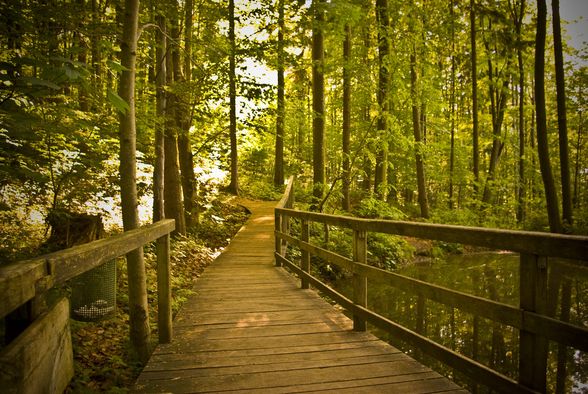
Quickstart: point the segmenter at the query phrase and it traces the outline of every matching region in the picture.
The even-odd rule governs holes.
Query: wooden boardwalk
[[[467,393],[463,389],[370,334],[351,331],[352,321],[310,290],[300,290],[296,280],[282,269],[274,267],[273,249],[274,203],[262,202],[247,202],[252,214],[249,220],[225,250],[196,282],[195,289],[197,293],[187,302],[174,320],[174,338],[171,344],[159,345],[136,382],[135,392],[166,392],[170,393],[233,392],[277,393],[310,392],[363,393],[379,392],[388,393]]]

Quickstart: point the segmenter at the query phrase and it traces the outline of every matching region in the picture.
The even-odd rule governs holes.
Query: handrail
[[[276,207],[281,208],[291,208],[293,207],[294,199],[294,191],[293,186],[294,180],[294,176],[290,176],[287,181],[287,185],[285,190],[281,199],[278,203]]]
[[[294,181],[294,176],[290,176],[287,181],[287,185],[282,197],[278,203],[276,207],[279,208],[293,208],[294,202],[294,191],[293,187]],[[281,231],[286,233],[289,232],[289,221],[286,219],[282,220],[281,215],[280,217],[276,211],[275,218],[275,223],[276,229],[281,229]],[[285,240],[280,240],[276,235],[275,240],[275,246],[276,250],[280,250],[281,253],[284,254],[287,248],[287,244]],[[280,262],[276,259],[276,265],[279,266]]]
[[[169,265],[169,233],[175,229],[175,221],[171,219],[165,219],[156,223],[109,237],[30,259],[0,267],[0,319],[17,308],[55,286],[63,283],[108,261],[138,248],[151,241],[158,240],[158,277]],[[169,292],[158,286],[158,292],[163,291],[158,296],[164,301]],[[164,316],[169,313],[171,322],[171,307],[169,311],[159,311]],[[160,329],[171,333],[171,327],[160,327]],[[169,277],[167,281],[169,290]]]
[[[526,253],[543,256],[564,258],[583,261],[583,265],[588,266],[586,259],[588,255],[588,237],[584,236],[525,231],[505,230],[498,229],[426,223],[359,218],[326,214],[288,209],[281,209],[280,213],[295,218],[357,230],[391,234],[447,242],[464,244],[500,250],[506,250],[521,253]]]
[[[276,223],[276,266],[285,265],[300,277],[302,289],[311,284],[328,295],[354,315],[354,330],[365,330],[367,322],[386,330],[401,339],[416,346],[426,353],[482,383],[501,391],[516,392],[545,392],[547,339],[588,351],[588,329],[554,319],[546,315],[547,271],[547,256],[579,260],[578,265],[588,267],[588,237],[544,233],[382,220],[374,220],[316,213],[279,207],[275,209]],[[516,307],[428,283],[367,265],[367,232],[375,232],[408,236],[480,246],[493,249],[514,251],[521,253],[521,306]],[[368,309],[367,304],[367,279],[385,283],[389,285],[474,314],[519,329],[520,339],[519,379],[516,381],[473,360],[441,345]],[[353,259],[351,259],[309,243],[309,222],[314,222],[353,229]],[[315,255],[352,272],[354,277],[354,291],[353,300],[348,299],[310,274],[310,255]],[[287,242],[301,249],[300,265],[286,258],[284,246]],[[289,222],[293,218],[301,219],[300,239],[289,234]]]

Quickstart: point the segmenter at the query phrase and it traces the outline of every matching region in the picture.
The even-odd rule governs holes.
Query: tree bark
[[[166,102],[165,91],[166,75],[167,71],[165,57],[167,49],[166,26],[166,22],[164,16],[157,16],[158,29],[157,34],[156,63],[156,111],[157,117],[155,129],[155,157],[153,179],[153,221],[157,222],[165,217],[164,210],[164,168],[165,164],[164,157],[165,113]]]
[[[421,129],[418,102],[418,79],[416,67],[416,49],[413,45],[413,51],[410,57],[411,89],[412,113],[413,130],[415,142],[415,156],[417,177],[418,199],[422,218],[428,218],[429,216],[428,202],[426,190],[426,184],[424,170],[424,165],[421,152],[422,146]]]
[[[274,186],[280,186],[284,184],[284,135],[285,101],[284,90],[285,92],[284,69],[284,32],[285,28],[284,13],[284,0],[278,0],[278,30],[277,53],[278,66],[277,75],[278,79],[277,90],[277,104],[276,127],[275,154],[274,177]]]
[[[488,56],[488,66],[489,94],[491,102],[492,128],[493,140],[489,165],[488,167],[486,180],[483,193],[482,202],[487,204],[491,202],[492,197],[493,183],[495,176],[497,166],[505,143],[501,141],[501,134],[508,95],[509,77],[501,74],[500,72],[494,72],[492,59]],[[496,48],[492,51],[487,41],[485,41],[487,53],[497,52]],[[496,88],[500,75],[503,79],[501,88]],[[507,60],[506,70],[509,70],[510,60]],[[493,28],[490,22],[490,30]]]
[[[126,112],[119,115],[120,127],[120,175],[121,201],[124,231],[128,231],[139,227],[138,206],[136,183],[136,141],[135,102],[134,98],[136,65],[137,39],[139,12],[139,0],[125,0],[123,28],[121,43],[121,63],[125,68],[120,77],[119,96],[128,103],[129,108]],[[145,268],[142,247],[127,254],[127,264],[128,274],[130,335],[131,341],[140,361],[146,361],[150,353],[150,331],[147,298]]]
[[[570,230],[573,220],[569,157],[566,106],[565,79],[565,72],[564,68],[559,5],[559,0],[552,0],[552,16],[554,43],[554,51],[556,79],[558,125],[560,167],[561,177],[563,226],[564,230]]]
[[[184,100],[179,107],[182,115],[177,117],[180,132],[178,138],[178,148],[184,207],[186,227],[192,226],[192,217],[194,209],[194,185],[195,177],[190,132],[192,117],[190,111],[190,105],[192,101],[191,94],[183,94]],[[191,46],[192,26],[193,0],[185,0],[185,19],[184,34],[185,40],[183,70],[183,75],[181,75],[180,68],[179,59],[176,67],[178,76],[184,83],[189,84],[191,80]]]
[[[453,183],[455,156],[455,104],[456,106],[455,93],[456,64],[455,55],[455,20],[454,3],[453,0],[450,3],[451,27],[451,72],[450,113],[451,120],[450,121],[451,125],[450,138],[450,163],[449,180],[448,207],[450,210],[454,208]]]
[[[387,143],[388,135],[387,119],[389,106],[388,101],[389,72],[386,63],[388,61],[389,49],[389,44],[387,30],[389,26],[389,21],[387,0],[376,0],[376,13],[378,28],[378,48],[379,74],[377,96],[379,114],[377,122],[378,138],[378,142],[376,150],[376,163],[374,183],[374,191],[382,200],[386,200],[388,187],[387,183],[388,155],[388,148]]]
[[[182,193],[177,140],[178,129],[177,125],[178,99],[174,93],[170,93],[166,95],[166,122],[164,142],[164,203],[165,217],[175,219],[176,223],[176,227],[174,233],[185,234],[186,232],[184,211],[182,199]],[[177,61],[178,57],[173,55],[173,51],[168,51],[166,58],[166,63],[167,73],[166,78],[169,86],[174,82],[174,61]],[[173,25],[178,21],[172,21],[172,37],[177,44],[177,37],[178,31]]]
[[[538,11],[535,50],[535,97],[537,145],[539,161],[545,192],[549,224],[551,232],[560,233],[562,228],[560,220],[558,199],[553,175],[550,161],[547,134],[545,93],[544,84],[545,61],[544,57],[545,53],[546,23],[547,9],[545,0],[537,0],[537,7]]]
[[[313,58],[312,71],[313,82],[312,91],[313,101],[312,105],[313,113],[313,196],[317,204],[322,198],[324,193],[325,179],[324,132],[325,103],[324,102],[324,39],[323,34],[324,16],[323,11],[324,0],[314,0],[312,4],[314,18],[312,34],[312,60]]]
[[[471,56],[471,68],[472,90],[472,133],[473,143],[472,148],[474,184],[474,191],[477,193],[479,186],[479,146],[478,113],[477,88],[477,62],[476,39],[476,11],[475,13],[476,4],[475,0],[470,0],[470,34]]]
[[[229,132],[230,136],[230,174],[231,180],[227,191],[235,195],[239,195],[238,166],[237,137],[236,93],[236,50],[235,27],[235,0],[229,0],[229,38],[230,44],[229,63],[229,85],[230,107],[230,128]]]
[[[346,211],[350,211],[350,185],[351,181],[350,176],[350,155],[351,111],[351,82],[350,69],[351,43],[351,28],[349,24],[345,25],[345,36],[343,44],[343,56],[344,60],[343,73],[343,109],[342,142],[343,155],[342,174],[342,209]]]
[[[523,222],[525,218],[526,190],[525,163],[525,120],[524,116],[525,88],[525,74],[523,58],[522,41],[522,27],[526,4],[525,0],[520,0],[518,7],[518,12],[513,8],[514,14],[513,16],[518,43],[517,48],[517,55],[519,79],[518,83],[519,87],[519,101],[518,114],[519,142],[518,175],[518,180],[516,188],[517,208],[516,216],[519,223]]]

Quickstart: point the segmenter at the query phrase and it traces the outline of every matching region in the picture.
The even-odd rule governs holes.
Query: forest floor
[[[72,320],[72,338],[74,350],[75,372],[66,393],[82,393],[103,392],[118,393],[127,392],[134,382],[143,366],[132,353],[129,342],[129,325],[126,269],[124,259],[118,259],[117,264],[117,311],[115,316],[109,319],[97,322],[79,322]],[[247,219],[249,213],[233,198],[220,196],[209,204],[205,213],[201,215],[200,223],[189,229],[187,236],[177,236],[172,239],[171,250],[173,309],[174,315],[192,291],[195,279],[199,277],[203,270],[216,258]],[[145,247],[145,255],[153,346],[155,347],[157,335],[156,290],[156,268],[154,247]]]

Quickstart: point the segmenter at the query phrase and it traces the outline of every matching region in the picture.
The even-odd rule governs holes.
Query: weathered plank
[[[69,301],[65,298],[61,298],[49,311],[42,315],[0,353],[0,385],[2,393],[62,393],[73,376],[73,356],[69,320]]]
[[[260,237],[251,223],[261,222],[263,217],[273,218],[272,205],[259,203],[251,207],[252,217],[222,254],[199,278],[194,289],[196,293],[178,314],[174,323],[176,337],[172,343],[159,345],[136,383],[135,390],[141,392],[190,392],[247,391],[256,392],[337,391],[345,389],[378,392],[394,392],[394,387],[405,392],[409,386],[411,392],[457,392],[461,388],[366,332],[354,332],[352,321],[311,291],[298,288],[299,281],[295,280],[282,269],[273,267],[273,227],[264,229],[271,237]],[[255,232],[254,237],[247,234],[251,231]]]

